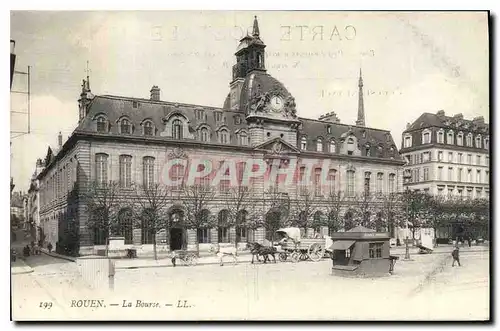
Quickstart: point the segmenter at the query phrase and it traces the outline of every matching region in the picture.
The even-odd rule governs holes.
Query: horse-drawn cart
[[[185,265],[190,266],[194,266],[196,265],[198,261],[198,257],[196,252],[192,251],[182,250],[176,250],[171,252],[171,261],[174,267],[176,266],[177,259],[181,260]]]
[[[309,259],[316,262],[321,260],[324,256],[326,252],[329,252],[329,248],[333,243],[330,237],[320,238],[301,238],[299,228],[283,228],[276,231],[282,238],[277,245],[280,246],[279,257],[280,261],[284,262],[289,258],[294,262],[303,261]]]

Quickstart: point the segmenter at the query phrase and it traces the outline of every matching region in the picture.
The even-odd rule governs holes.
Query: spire
[[[358,114],[356,124],[358,126],[365,126],[365,115],[364,110],[363,89],[363,85],[362,72],[360,67],[360,73],[358,85],[359,89],[358,95],[359,93],[358,106]]]
[[[89,74],[91,70],[89,68],[89,61],[87,60],[86,70],[85,70],[87,74],[86,86],[85,87],[87,91],[91,91],[90,89],[90,85]]]
[[[257,16],[254,16],[253,31],[252,33],[253,37],[259,37],[260,32],[259,29],[257,18]]]

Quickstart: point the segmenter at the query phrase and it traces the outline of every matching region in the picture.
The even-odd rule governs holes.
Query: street
[[[219,266],[214,264],[192,267],[164,268],[146,268],[117,271],[114,281],[114,292],[110,293],[106,270],[101,270],[107,261],[102,259],[89,270],[89,265],[62,260],[45,255],[29,257],[26,262],[34,269],[34,273],[12,276],[13,296],[13,315],[14,319],[174,319],[324,319],[328,320],[395,319],[487,319],[489,312],[489,252],[472,252],[461,254],[462,267],[451,267],[451,256],[447,254],[413,255],[413,261],[397,261],[394,276],[372,279],[342,278],[331,275],[331,261],[269,264],[244,264]],[[98,300],[93,302],[87,301],[89,308],[74,308],[76,300]],[[103,302],[104,307],[92,307],[96,302]],[[43,308],[45,302],[52,303],[50,308]],[[86,272],[96,277],[82,276]]]

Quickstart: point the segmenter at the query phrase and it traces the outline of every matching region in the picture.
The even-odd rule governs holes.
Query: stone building
[[[470,120],[464,119],[462,114],[457,114],[453,116],[446,116],[445,111],[441,110],[436,113],[424,113],[402,133],[402,148],[400,152],[406,161],[405,169],[412,175],[404,185],[413,190],[418,190],[445,197],[482,198],[489,198],[489,179],[490,175],[489,168],[490,161],[489,156],[490,151],[489,126],[482,116]]]
[[[238,47],[228,94],[221,108],[163,101],[158,86],[151,87],[149,99],[107,95],[92,95],[88,76],[83,82],[79,103],[79,124],[57,154],[48,149],[44,171],[39,175],[41,200],[40,213],[42,226],[52,242],[64,240],[64,233],[78,231],[79,254],[94,254],[103,248],[107,234],[94,232],[85,225],[89,217],[81,197],[81,189],[89,182],[118,181],[124,190],[136,183],[147,185],[160,182],[169,185],[175,197],[165,215],[173,220],[168,243],[163,241],[165,233],[157,233],[157,240],[167,249],[192,248],[198,240],[201,250],[207,249],[210,243],[240,241],[262,241],[272,235],[262,227],[255,229],[226,227],[228,191],[233,182],[225,177],[213,184],[218,172],[226,176],[228,160],[235,161],[239,180],[245,171],[249,178],[251,209],[241,213],[266,220],[276,211],[271,206],[270,187],[289,206],[296,206],[306,190],[314,193],[314,218],[326,217],[329,192],[339,192],[343,197],[341,215],[350,218],[348,210],[362,192],[370,193],[370,203],[377,205],[381,194],[400,191],[402,187],[402,159],[389,131],[366,127],[361,72],[359,79],[360,94],[357,125],[341,124],[335,113],[329,113],[316,120],[297,116],[298,107],[293,96],[284,85],[266,71],[264,51],[266,46],[260,37],[258,23],[255,18],[252,35],[244,36]],[[200,173],[200,159],[204,171],[208,160],[213,168],[195,182],[204,185],[215,185],[217,193],[206,209],[206,215],[217,218],[219,227],[191,230],[183,227],[184,207],[179,201],[185,199],[182,188],[193,172]],[[123,213],[131,216],[122,218],[128,225],[124,231],[125,244],[137,248],[139,256],[151,250],[152,234],[132,224],[131,215],[124,206]],[[261,176],[255,176],[256,166],[259,160],[265,165]],[[246,163],[250,158],[252,166]]]

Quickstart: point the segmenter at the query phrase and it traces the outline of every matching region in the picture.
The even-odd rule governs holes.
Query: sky
[[[335,110],[342,123],[354,124],[357,114],[357,87],[360,68],[363,76],[366,126],[390,130],[398,146],[407,123],[416,120],[421,113],[443,110],[450,115],[461,113],[468,119],[481,115],[489,123],[489,67],[488,24],[487,13],[450,12],[338,12],[192,11],[188,12],[158,11],[60,11],[11,11],[10,35],[16,42],[16,70],[25,71],[31,66],[31,101],[30,134],[18,136],[11,134],[11,173],[17,190],[27,190],[38,158],[44,158],[49,145],[56,146],[59,131],[65,141],[78,123],[78,101],[82,81],[89,73],[92,92],[98,95],[107,94],[147,98],[152,85],[160,86],[162,100],[221,107],[228,92],[235,52],[239,39],[251,29],[254,15],[258,17],[261,38],[267,46],[266,66],[269,74],[280,80],[295,97],[298,115],[302,117],[317,118],[322,114]],[[27,111],[26,95],[11,93],[11,131],[26,132],[28,125],[27,116],[12,111]],[[26,76],[16,74],[12,90],[25,91],[27,86]]]

